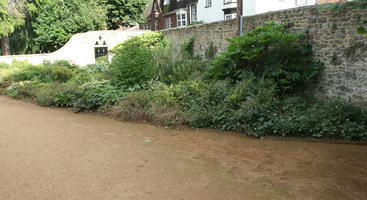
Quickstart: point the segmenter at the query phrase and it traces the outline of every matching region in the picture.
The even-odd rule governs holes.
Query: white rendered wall
[[[292,8],[297,7],[301,7],[296,5],[296,0],[243,0],[243,15],[246,16],[264,13],[266,12],[280,10]],[[307,5],[316,5],[316,0],[307,0]],[[302,6],[306,6],[306,5],[302,5]]]
[[[26,60],[30,63],[36,65],[41,64],[45,61],[53,62],[59,60],[66,60],[72,63],[77,65],[84,66],[95,63],[95,56],[94,49],[96,41],[99,41],[99,37],[101,36],[103,41],[106,41],[109,50],[114,47],[118,44],[133,36],[139,35],[144,33],[147,31],[94,31],[92,32],[82,33],[74,35],[63,47],[56,51],[52,53],[46,54],[22,55],[4,56],[0,56],[0,63],[3,62],[9,64],[14,60],[19,60],[23,61]]]
[[[205,23],[213,22],[218,21],[224,20],[224,13],[222,9],[223,9],[224,4],[224,0],[212,0],[212,6],[206,8],[206,0],[198,0],[197,9],[198,21],[202,21]]]

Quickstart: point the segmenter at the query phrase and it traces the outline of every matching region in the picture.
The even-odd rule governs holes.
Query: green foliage
[[[310,137],[323,138],[338,139],[350,141],[365,140],[367,139],[367,118],[366,110],[359,108],[341,101],[321,101],[310,98],[298,97],[287,97],[279,106],[279,110],[273,115],[271,120],[274,125],[268,130],[268,134],[271,134],[283,136],[295,136]]]
[[[57,63],[53,64],[48,64],[41,66],[27,65],[29,66],[24,67],[22,71],[14,72],[16,73],[14,73],[7,77],[17,82],[20,81],[35,81],[50,82],[55,81],[62,82],[66,82],[73,77],[73,73],[69,68],[65,66],[59,65]]]
[[[106,12],[105,8],[97,3],[97,1],[83,0],[45,0],[42,4],[37,17],[32,25],[37,36],[33,39],[42,51],[55,51],[64,45],[74,34],[94,30],[104,29],[106,25]]]
[[[78,112],[85,111],[93,111],[105,106],[109,107],[117,103],[121,99],[123,92],[114,86],[111,85],[109,81],[105,80],[105,81],[92,80],[78,87],[78,93],[76,99],[74,103],[74,111]]]
[[[14,31],[15,28],[23,23],[23,14],[21,9],[22,5],[21,1],[16,1],[0,0],[0,37],[2,36],[6,36]],[[11,5],[8,4],[13,4]]]
[[[190,80],[201,79],[202,73],[206,70],[207,62],[199,56],[195,56],[193,48],[194,46],[194,39],[193,37],[181,44],[180,52],[176,52],[171,48],[166,47],[159,50],[155,52],[154,57],[156,61],[156,66],[158,73],[158,80],[163,82],[167,84],[175,84],[181,81]]]
[[[152,86],[152,88],[148,90],[142,90],[134,92],[128,93],[117,106],[113,107],[112,112],[113,116],[123,120],[132,121],[144,121],[165,126],[175,126],[177,127],[185,125],[185,115],[181,110],[171,88],[163,84],[157,84]]]
[[[194,56],[194,45],[195,39],[196,38],[192,37],[191,36],[189,40],[184,42],[181,46],[181,53],[183,58],[190,58]]]
[[[136,37],[117,46],[113,51],[116,55],[111,66],[107,63],[99,63],[81,68],[64,61],[33,66],[26,62],[13,62],[11,66],[0,63],[0,92],[11,97],[32,101],[44,106],[71,107],[77,112],[86,111],[99,111],[111,114],[118,119],[133,121],[144,121],[165,126],[181,127],[187,125],[191,127],[208,128],[240,132],[255,137],[274,135],[284,137],[309,137],[336,140],[355,141],[367,141],[367,110],[338,100],[318,100],[312,97],[303,96],[298,93],[284,94],[284,91],[301,91],[305,85],[313,80],[320,71],[320,65],[312,61],[310,48],[299,41],[300,35],[290,33],[282,26],[269,23],[242,37],[233,38],[228,49],[222,56],[208,61],[194,55],[192,49],[193,40],[186,42],[179,53],[175,53],[159,33],[151,33]],[[214,62],[213,67],[208,72],[206,68],[207,62]],[[223,80],[204,79],[204,74]]]
[[[9,96],[13,98],[20,99],[30,99],[34,98],[37,92],[37,90],[38,84],[30,81],[24,81],[20,82],[16,82],[9,86],[6,90],[4,94]]]
[[[111,66],[111,71],[110,73],[114,84],[119,85],[133,86],[136,85],[142,86],[146,84],[153,79],[156,73],[155,64],[153,57],[153,53],[156,49],[163,48],[168,45],[168,42],[162,38],[162,34],[153,32],[137,36],[132,38],[119,45],[112,50],[115,54],[112,61]]]
[[[216,46],[215,48],[214,45],[212,41],[211,41],[209,45],[208,49],[206,49],[205,54],[205,58],[209,60],[215,59],[213,58],[216,56],[217,52]]]
[[[258,27],[252,31],[240,36],[229,39],[230,44],[225,52],[214,60],[212,69],[209,72],[209,76],[219,79],[229,78],[234,81],[242,80],[244,75],[251,73],[255,74],[256,76],[274,80],[282,92],[295,91],[302,91],[305,85],[314,82],[315,78],[319,75],[322,68],[321,64],[313,61],[312,54],[312,50],[311,46],[303,43],[300,39],[303,34],[293,34],[282,25],[278,25],[273,22],[268,22],[263,25]]]
[[[191,23],[187,26],[193,26],[205,23],[202,21],[197,21],[192,23]]]
[[[47,106],[68,107],[72,107],[76,99],[76,93],[78,88],[75,85],[56,82],[54,83],[50,83],[40,88],[39,92],[37,94],[35,99],[36,103],[37,103],[43,106]]]
[[[172,61],[170,62],[166,65],[161,65],[159,68],[159,80],[167,84],[175,84],[181,81],[189,80],[191,79],[192,80],[200,78],[202,73],[206,70],[206,62],[199,57],[192,57],[194,58],[186,59],[181,59],[176,61]]]
[[[107,17],[108,15],[108,25],[109,29],[116,29],[121,25],[130,25],[134,24],[141,23],[144,21],[142,15],[147,4],[147,0],[106,0],[106,5],[108,12]]]

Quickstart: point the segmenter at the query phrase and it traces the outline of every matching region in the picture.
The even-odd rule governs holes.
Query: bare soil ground
[[[209,130],[170,130],[143,124],[126,123],[91,114],[75,114],[66,110],[45,108],[0,96],[0,200],[108,200],[112,199],[199,200],[242,200],[311,199],[322,200],[367,199],[367,146],[344,144],[329,144],[291,140],[269,139],[259,140],[232,133],[225,133]]]

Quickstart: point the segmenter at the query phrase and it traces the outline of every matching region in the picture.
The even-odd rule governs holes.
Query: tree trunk
[[[3,56],[10,55],[10,51],[9,38],[8,36],[2,36],[1,39],[1,52]]]

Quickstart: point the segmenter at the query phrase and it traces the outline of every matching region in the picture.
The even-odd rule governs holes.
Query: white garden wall
[[[53,53],[45,54],[21,55],[4,56],[0,56],[0,63],[3,62],[9,64],[14,60],[19,60],[23,61],[26,60],[32,64],[40,64],[46,61],[52,62],[58,60],[66,60],[72,63],[77,65],[84,66],[95,63],[95,55],[94,50],[97,40],[101,45],[105,40],[107,48],[111,49],[120,43],[133,36],[139,35],[144,33],[147,31],[94,31],[92,32],[82,33],[74,35],[63,47]]]

